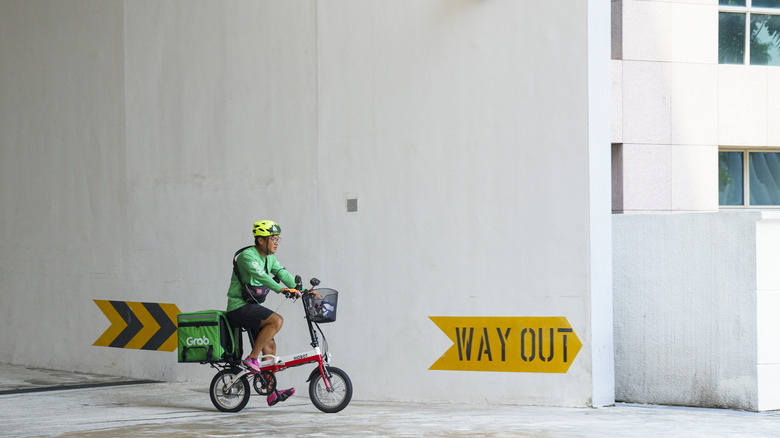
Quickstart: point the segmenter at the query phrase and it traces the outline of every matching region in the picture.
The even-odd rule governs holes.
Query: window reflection
[[[780,16],[776,15],[752,14],[751,19],[750,64],[755,65],[780,65]]]
[[[749,154],[750,172],[750,205],[780,205],[780,153],[760,153],[752,152]]]
[[[745,19],[746,14],[740,13],[731,13],[719,12],[719,64],[744,64],[745,60]]]
[[[718,31],[719,39],[719,64],[742,64],[780,66],[780,0],[720,0],[721,9],[719,13]],[[745,59],[745,53],[749,53],[749,59]]]
[[[743,152],[719,152],[719,205],[743,205]]]
[[[752,6],[755,7],[778,8],[780,8],[780,0],[753,0],[752,2]],[[724,4],[723,0],[721,0],[720,4]],[[744,0],[741,2],[743,6],[744,4]]]

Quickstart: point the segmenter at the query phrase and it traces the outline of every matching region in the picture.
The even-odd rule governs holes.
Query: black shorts
[[[261,323],[275,313],[266,307],[253,303],[248,303],[237,309],[227,312],[228,319],[233,326],[239,326],[247,330],[251,342],[253,343],[259,332]]]

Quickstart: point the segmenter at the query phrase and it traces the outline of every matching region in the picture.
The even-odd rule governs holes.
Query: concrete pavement
[[[518,406],[379,402],[355,400],[341,413],[323,414],[310,403],[304,387],[291,399],[272,408],[267,407],[263,397],[253,396],[246,408],[239,413],[221,413],[210,402],[207,382],[198,387],[191,383],[145,382],[109,376],[69,373],[0,364],[0,436],[126,437],[157,436],[219,437],[226,436],[321,437],[613,437],[780,437],[780,411],[757,413],[725,410],[624,404],[598,409]]]

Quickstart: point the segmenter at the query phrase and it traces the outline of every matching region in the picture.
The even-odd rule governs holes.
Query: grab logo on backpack
[[[209,339],[205,336],[201,337],[203,338],[198,338],[188,337],[186,340],[186,345],[189,346],[197,345],[200,346],[205,346],[210,344],[210,343]]]

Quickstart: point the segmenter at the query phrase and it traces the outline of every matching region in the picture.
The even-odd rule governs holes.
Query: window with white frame
[[[760,207],[771,206],[780,207],[780,151],[732,150],[720,149],[719,154],[719,204],[723,207]]]
[[[780,0],[719,0],[719,64],[740,64],[780,66]]]

